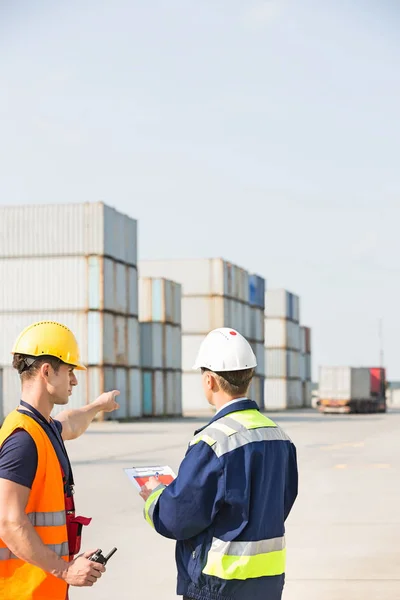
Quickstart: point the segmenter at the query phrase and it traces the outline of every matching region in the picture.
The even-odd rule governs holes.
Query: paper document
[[[168,485],[177,477],[170,467],[166,466],[151,466],[149,467],[133,467],[124,469],[125,473],[136,488],[140,490],[152,476],[159,480],[160,484]]]

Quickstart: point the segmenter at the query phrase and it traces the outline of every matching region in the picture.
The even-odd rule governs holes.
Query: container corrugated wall
[[[284,409],[285,408],[302,406],[303,392],[302,381],[302,375],[305,370],[305,362],[301,351],[305,344],[305,333],[299,326],[300,314],[300,302],[299,297],[286,290],[279,289],[277,290],[268,290],[265,295],[265,370],[266,374],[265,389],[265,402],[267,407]]]
[[[162,278],[152,278],[146,277],[139,279],[139,306],[142,378],[142,396],[143,412],[144,416],[176,416],[182,414],[182,390],[181,386],[182,354],[181,304],[181,284]]]
[[[298,380],[275,379],[270,378],[265,379],[264,386],[265,391],[264,394],[265,410],[284,410],[288,408],[300,408],[303,404],[303,395],[302,382]]]
[[[254,331],[254,342],[264,342],[263,334],[264,330],[263,317],[260,313],[263,309],[264,293],[262,277],[250,279],[247,271],[220,258],[216,259],[143,261],[139,265],[139,278],[165,278],[178,282],[182,287],[182,360],[183,372],[182,379],[183,407],[186,412],[202,411],[206,409],[199,374],[193,373],[192,368],[200,343],[210,330],[221,327],[232,327],[250,340]],[[147,287],[145,302],[150,303],[150,294],[149,287]],[[148,308],[145,320],[149,320],[154,311]],[[251,308],[259,311],[253,317]],[[254,304],[250,307],[250,294]],[[261,370],[264,361],[260,360]],[[196,387],[200,380],[200,388]]]
[[[93,255],[108,256],[124,263],[132,265],[137,265],[137,221],[102,203],[84,203],[80,204],[33,205],[6,207],[0,207],[0,257],[8,258],[42,256],[64,256],[68,255],[85,256]]]
[[[311,343],[311,328],[303,326],[300,329],[300,336],[301,344],[300,353],[301,351],[300,360],[300,375],[303,385],[303,405],[306,407],[312,407],[312,388],[311,384],[312,378],[312,366]]]
[[[140,363],[137,284],[137,222],[102,203],[86,204],[12,207],[0,207],[0,280],[8,282],[0,291],[0,365],[11,365],[11,351],[14,341],[23,328],[36,321],[51,320],[63,323],[73,331],[79,343],[82,361],[90,367],[86,374],[77,374],[80,381],[70,400],[70,406],[79,406],[95,399],[92,394],[120,387],[120,409],[115,417],[141,416],[141,401],[138,397],[142,379],[137,374]],[[19,387],[19,379],[9,367],[2,386],[8,391],[4,401],[6,408]]]

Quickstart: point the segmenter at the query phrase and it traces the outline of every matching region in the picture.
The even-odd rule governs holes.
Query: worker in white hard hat
[[[64,441],[74,439],[84,433],[99,411],[111,412],[119,408],[115,398],[120,393],[116,390],[102,394],[92,403],[77,409],[60,412],[54,420],[50,416],[54,406],[67,404],[73,389],[78,383],[74,370],[86,370],[80,359],[78,344],[73,334],[65,325],[50,320],[30,324],[18,337],[13,348],[13,366],[20,375],[22,389],[19,406],[7,416],[0,431],[0,600],[66,600],[69,586],[93,586],[105,570],[104,565],[88,560],[95,549],[74,558],[80,551],[82,527],[90,523],[91,519],[75,515],[73,474]]]
[[[247,340],[234,329],[221,328],[210,332],[201,345],[194,367],[202,371],[202,384],[206,398],[217,410],[209,424],[195,432],[176,479],[166,487],[153,478],[142,488],[141,495],[145,500],[145,518],[163,536],[177,540],[176,555],[178,574],[177,594],[188,600],[281,600],[285,575],[285,522],[297,497],[298,481],[296,449],[284,431],[259,411],[258,405],[246,396],[256,365],[256,358]]]

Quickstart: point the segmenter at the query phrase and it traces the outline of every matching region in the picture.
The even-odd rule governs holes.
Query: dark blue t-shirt
[[[31,488],[36,474],[38,459],[36,444],[30,434],[24,430],[16,430],[12,435],[7,438],[0,449],[0,478],[4,478],[26,487]],[[46,432],[54,448],[62,468],[66,477],[66,481],[72,483],[72,474],[69,461],[63,441],[61,437],[62,429],[62,423],[56,420],[52,421],[51,423],[45,422],[29,411],[19,409],[19,412],[30,417],[40,424]]]

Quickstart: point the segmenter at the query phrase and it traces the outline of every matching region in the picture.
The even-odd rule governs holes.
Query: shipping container
[[[304,354],[305,368],[305,380],[307,381],[311,381],[312,379],[312,355],[310,354],[306,354],[305,356]]]
[[[250,344],[256,357],[257,362],[257,366],[255,372],[258,376],[265,377],[265,349],[263,343],[257,342],[251,342]]]
[[[135,267],[130,267],[103,257],[65,256],[67,257],[53,257],[0,259],[0,281],[8,283],[0,288],[0,312],[55,311],[63,311],[105,310],[126,315],[138,316],[137,285],[137,272]],[[22,289],[29,290],[29,294],[22,293]]]
[[[108,413],[103,416],[107,419],[114,419],[141,416],[141,381],[140,370],[136,368],[96,367],[90,367],[85,371],[76,371],[78,385],[74,388],[67,405],[61,405],[55,406],[51,416],[56,417],[62,410],[79,408],[94,401],[104,392],[119,389],[121,393],[117,400],[122,408],[114,413]],[[20,378],[16,370],[11,367],[4,367],[3,371],[4,375],[2,390],[3,394],[3,401],[0,407],[0,415],[3,410],[4,417],[19,405],[21,385]]]
[[[182,405],[184,414],[199,413],[214,414],[215,410],[208,403],[205,397],[202,384],[202,373],[193,371],[191,372],[182,372]]]
[[[255,341],[264,343],[265,339],[265,334],[264,313],[263,309],[255,307],[250,306],[248,307],[250,322],[250,329],[248,337],[249,341]]]
[[[182,373],[178,371],[168,371],[168,370],[164,372],[164,383],[165,405],[165,412],[167,416],[182,416]]]
[[[260,409],[260,410],[264,410],[264,377],[258,376],[256,375],[253,379],[250,385],[248,393],[248,397],[252,400],[256,402]]]
[[[303,394],[303,406],[307,408],[311,408],[312,406],[312,385],[310,381],[304,381],[302,382]]]
[[[281,349],[266,349],[265,351],[265,372],[268,378],[300,379],[301,376],[300,352]]]
[[[214,259],[193,259],[150,261],[141,261],[139,267],[140,277],[162,277],[182,284],[182,296],[224,296],[241,300],[248,303],[249,299],[249,291],[248,272],[219,258]]]
[[[299,297],[283,289],[277,290],[268,290],[265,295],[265,313],[267,318],[289,319],[297,323],[299,322],[300,312],[300,304]]]
[[[235,328],[234,319],[231,313],[231,302],[228,298],[220,297],[202,297],[182,297],[182,332],[185,334],[201,334],[205,335],[215,328],[224,327],[231,327]]]
[[[300,350],[301,354],[305,354],[306,352],[306,336],[305,327],[301,326],[300,329]]]
[[[370,397],[370,372],[368,368],[334,367],[320,367],[319,374],[319,399],[342,400],[361,399]]]
[[[58,322],[70,328],[77,339],[81,355],[81,359],[84,364],[97,365],[105,364],[138,367],[140,362],[139,347],[139,325],[136,317],[122,317],[111,314],[94,311],[86,312],[73,312],[44,311],[31,313],[0,313],[0,365],[10,365],[12,361],[11,351],[18,336],[24,328],[37,321],[53,321]]]
[[[386,374],[385,369],[381,368],[370,368],[370,385],[371,395],[380,396],[384,396],[386,392]]]
[[[181,369],[182,359],[182,336],[180,326],[172,325],[156,322],[140,323],[140,342],[141,364],[142,368],[149,369]]]
[[[164,393],[164,372],[161,370],[151,370],[153,371],[142,370],[142,383],[143,405],[143,416],[164,416],[166,411]]]
[[[269,378],[264,380],[264,394],[265,410],[285,410],[288,408],[298,408],[302,406],[303,398],[302,382],[298,380],[272,379]]]
[[[265,279],[255,274],[251,274],[249,277],[249,304],[254,307],[261,308],[264,312],[265,304]]]
[[[164,338],[164,355],[163,366],[167,369],[182,370],[182,331],[180,326],[167,324],[165,327]]]
[[[160,278],[140,278],[139,283],[139,318],[141,322],[158,322],[169,323],[178,325],[181,324],[181,285],[172,281]]]
[[[8,258],[23,257],[104,255],[134,266],[137,262],[137,224],[135,220],[100,202],[96,203],[13,206],[0,208],[0,257]]]
[[[305,348],[304,353],[309,354],[311,353],[311,328],[307,327],[303,327],[305,339]]]
[[[265,318],[265,344],[267,348],[282,348],[299,351],[300,350],[301,342],[300,328],[298,324],[288,320],[275,318]]]

